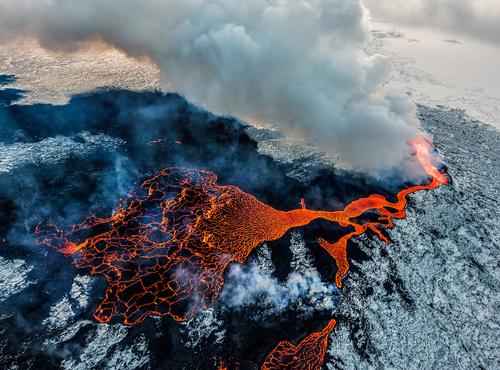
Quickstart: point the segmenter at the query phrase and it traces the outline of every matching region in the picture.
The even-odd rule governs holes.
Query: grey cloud
[[[360,0],[256,0],[241,2],[230,0],[137,1],[99,0],[22,0],[18,1],[0,0],[0,39],[8,40],[18,37],[36,38],[44,47],[74,50],[91,41],[102,41],[133,56],[150,58],[162,70],[172,89],[215,113],[228,114],[276,125],[292,136],[303,138],[316,144],[326,152],[340,155],[343,161],[360,170],[372,172],[397,166],[411,153],[407,142],[417,134],[419,123],[415,116],[414,106],[405,98],[387,96],[380,89],[387,76],[387,61],[379,56],[367,56],[361,49],[369,37],[367,13]]]

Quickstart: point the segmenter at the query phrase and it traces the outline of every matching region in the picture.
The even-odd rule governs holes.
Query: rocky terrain
[[[103,288],[102,281],[74,268],[65,257],[35,247],[31,228],[39,217],[56,214],[71,223],[91,211],[111,209],[117,197],[126,194],[133,182],[162,165],[210,166],[226,183],[247,184],[247,190],[283,210],[297,204],[299,198],[318,199],[316,206],[333,207],[318,195],[319,188],[333,194],[339,205],[364,191],[369,193],[381,190],[379,184],[350,175],[346,169],[335,170],[336,163],[310,148],[288,142],[275,133],[252,128],[231,119],[222,119],[200,111],[175,96],[104,94],[73,100],[63,112],[46,107],[7,109],[5,117],[15,120],[38,112],[47,113],[51,123],[72,117],[74,132],[43,130],[31,125],[1,132],[0,161],[2,221],[0,248],[0,367],[10,369],[42,368],[85,369],[94,368],[117,369],[196,369],[202,365],[216,367],[220,358],[237,355],[242,369],[254,369],[278,339],[298,340],[334,316],[338,324],[333,332],[325,369],[497,368],[499,361],[499,235],[500,139],[498,130],[467,117],[462,111],[419,106],[419,115],[425,130],[433,135],[435,145],[442,155],[453,183],[449,186],[412,195],[407,217],[388,233],[392,241],[388,246],[367,235],[354,240],[352,267],[341,292],[332,285],[333,265],[314,245],[312,234],[329,232],[322,223],[289,233],[281,241],[261,246],[245,266],[231,266],[226,274],[226,285],[218,304],[186,323],[175,324],[164,318],[151,318],[136,327],[96,323],[91,317]],[[151,135],[135,129],[132,123],[139,119],[148,121]],[[149,143],[160,135],[167,137],[167,147]],[[123,114],[132,100],[137,106]],[[172,144],[181,135],[183,145]]]
[[[389,232],[392,242],[388,247],[379,242],[364,237],[357,240],[356,245],[369,255],[369,259],[359,264],[350,274],[340,300],[338,326],[333,333],[328,368],[358,369],[383,368],[412,369],[422,368],[463,369],[496,369],[500,359],[500,321],[498,315],[500,308],[500,272],[499,268],[500,250],[499,214],[500,174],[500,135],[496,129],[465,116],[463,111],[419,106],[419,115],[425,130],[433,134],[435,144],[442,154],[453,182],[450,186],[413,195],[407,218],[397,222],[397,226]]]

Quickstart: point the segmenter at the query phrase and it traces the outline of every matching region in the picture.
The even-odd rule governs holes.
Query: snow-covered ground
[[[378,53],[388,57],[392,68],[391,75],[386,84],[387,90],[407,92],[416,103],[431,106],[443,105],[452,108],[464,109],[471,116],[500,128],[500,73],[498,69],[500,60],[500,46],[448,32],[419,28],[412,28],[404,25],[381,22],[372,22],[373,39],[365,50],[370,54]]]
[[[492,127],[475,121],[458,110],[420,107],[419,112],[425,129],[433,134],[436,146],[444,156],[453,185],[412,195],[406,219],[397,221],[396,227],[389,232],[392,242],[387,246],[376,240],[364,237],[357,239],[356,244],[370,256],[370,260],[363,263],[349,274],[341,298],[339,323],[333,334],[328,368],[357,369],[496,369],[500,358],[500,322],[498,314],[500,310],[500,220],[498,195],[500,191],[500,133]]]
[[[42,103],[65,104],[72,95],[108,87],[122,88],[137,91],[161,89],[162,85],[159,70],[153,65],[145,60],[140,62],[116,50],[96,46],[87,50],[70,53],[49,51],[40,47],[34,43],[26,42],[22,43],[16,42],[14,43],[0,45],[0,75],[14,75],[17,79],[7,87],[26,91],[26,96],[18,103],[25,104]]]

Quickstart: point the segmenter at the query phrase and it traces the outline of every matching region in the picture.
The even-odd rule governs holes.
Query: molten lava
[[[274,209],[234,186],[218,186],[213,172],[170,168],[161,171],[146,181],[118,206],[115,214],[107,218],[88,217],[83,223],[74,226],[69,234],[65,234],[54,224],[49,222],[37,225],[38,241],[74,258],[75,265],[80,268],[89,268],[92,275],[104,275],[108,283],[104,298],[93,316],[99,321],[108,322],[115,315],[122,317],[125,324],[135,324],[144,320],[149,314],[168,315],[178,321],[189,319],[197,312],[215,301],[223,285],[223,273],[230,262],[244,262],[255,247],[262,242],[279,239],[291,228],[306,225],[318,217],[348,225],[348,219],[340,212],[328,212],[299,209],[286,212]]]
[[[354,231],[347,234],[334,243],[330,243],[320,238],[317,241],[332,257],[335,261],[338,268],[335,279],[337,287],[342,288],[342,280],[349,270],[349,265],[346,252],[347,241],[356,235],[360,235],[369,229],[388,244],[388,239],[379,229],[379,227],[390,228],[394,226],[393,219],[401,219],[406,217],[405,208],[407,204],[407,195],[416,191],[433,189],[448,182],[446,175],[442,173],[431,163],[430,150],[431,148],[429,143],[423,140],[414,140],[412,143],[416,151],[416,157],[426,172],[433,180],[427,185],[420,185],[411,187],[403,190],[398,193],[396,202],[390,202],[385,197],[375,194],[365,198],[361,198],[352,202],[345,207],[343,213],[349,220],[360,216],[370,210],[375,211],[380,215],[378,221],[365,223],[361,225],[350,220],[349,225],[353,227]]]
[[[404,209],[407,203],[406,196],[416,191],[432,189],[448,183],[446,175],[442,173],[431,163],[430,144],[424,140],[418,139],[411,142],[416,151],[416,157],[432,180],[428,185],[411,187],[398,192],[396,202],[391,202],[381,195],[373,195],[353,201],[345,207],[343,213],[349,220],[349,225],[353,227],[354,231],[344,236],[334,243],[330,243],[320,238],[318,242],[333,258],[337,264],[336,285],[342,288],[342,279],[349,270],[346,251],[347,241],[355,235],[359,235],[370,229],[388,244],[388,239],[377,227],[384,227],[389,228],[394,226],[393,218],[400,219],[406,216]],[[331,320],[327,327],[321,332],[311,334],[296,346],[287,341],[280,342],[266,358],[261,370],[274,369],[319,369],[323,363],[327,345],[328,335],[333,329],[336,324],[335,320]],[[369,222],[361,225],[351,221],[352,218],[358,217],[369,210],[374,210],[380,215],[377,222]],[[301,199],[301,206],[305,209],[305,203]]]
[[[346,254],[347,240],[370,229],[383,240],[389,242],[380,229],[394,226],[393,220],[404,218],[408,194],[421,190],[432,189],[447,183],[447,177],[431,163],[430,143],[419,139],[412,142],[417,158],[432,181],[427,185],[414,186],[400,191],[395,202],[391,202],[381,195],[373,195],[353,201],[340,211],[318,211],[306,209],[305,202],[301,199],[301,208],[289,211],[276,210],[235,186],[221,186],[216,184],[217,177],[212,172],[174,168],[165,169],[148,179],[118,206],[114,215],[106,218],[89,217],[80,224],[74,225],[69,233],[65,233],[50,221],[37,226],[38,243],[47,245],[67,255],[71,255],[77,268],[89,268],[92,275],[104,275],[108,284],[104,297],[93,316],[100,322],[109,322],[113,316],[120,317],[126,325],[141,323],[150,314],[167,315],[178,321],[187,320],[216,300],[224,283],[223,274],[229,263],[235,261],[243,264],[256,246],[263,242],[279,239],[291,228],[303,226],[318,218],[338,223],[341,227],[350,227],[354,230],[333,243],[320,238],[318,242],[334,259],[338,268],[335,280],[338,287],[342,287],[342,280],[350,268]],[[289,342],[281,342],[266,359],[263,369],[286,368],[318,368],[324,359],[328,335],[336,324],[333,319],[324,330],[310,335],[296,346]],[[378,220],[362,223],[356,220],[368,210],[378,215]]]
[[[314,332],[308,336],[299,343],[295,345],[288,341],[282,341],[276,346],[266,358],[260,370],[277,370],[288,369],[292,370],[311,369],[319,369],[323,363],[327,348],[328,340],[329,335],[336,325],[336,321],[332,319],[322,331],[318,332]]]

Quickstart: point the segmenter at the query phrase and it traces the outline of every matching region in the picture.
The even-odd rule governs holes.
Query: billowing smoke
[[[233,115],[278,126],[289,134],[315,143],[326,152],[340,155],[342,160],[358,169],[370,171],[395,167],[411,152],[406,142],[417,134],[418,123],[413,106],[406,97],[386,95],[380,88],[387,77],[387,64],[381,56],[368,56],[361,50],[369,36],[367,14],[361,0],[184,0],[180,1],[140,0],[123,1],[115,0],[0,0],[0,39],[9,40],[19,37],[36,38],[45,47],[74,51],[89,42],[99,41],[120,49],[133,56],[149,58],[162,70],[171,88],[215,113]]]
[[[500,44],[500,1],[496,0],[364,0],[365,5],[367,6],[374,17],[378,19],[419,26],[429,26],[451,31],[472,36],[496,44]]]
[[[242,265],[232,265],[228,274],[228,283],[223,291],[222,298],[227,305],[231,307],[236,307],[247,306],[259,303],[265,305],[271,306],[276,310],[280,311],[285,309],[300,299],[308,299],[312,301],[321,301],[325,299],[332,303],[332,297],[336,291],[333,285],[323,283],[317,271],[292,272],[288,277],[285,283],[281,283],[274,277],[261,271],[257,265],[252,264],[248,266]]]
[[[285,281],[280,282],[274,275],[274,270],[269,247],[265,245],[259,249],[254,260],[245,265],[234,264],[229,267],[224,288],[221,294],[221,300],[229,307],[240,309],[246,306],[251,306],[255,305],[264,306],[273,313],[282,311],[292,306],[304,316],[310,316],[314,310],[324,310],[331,311],[335,310],[338,290],[333,284],[322,281],[321,276],[313,264],[302,235],[292,231],[290,248],[293,256],[290,271]]]

